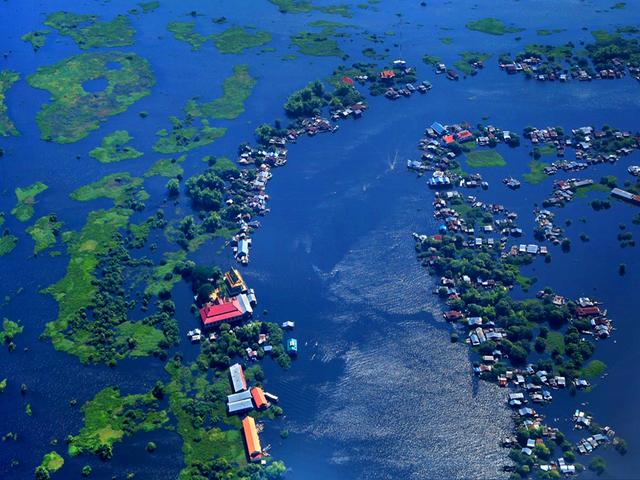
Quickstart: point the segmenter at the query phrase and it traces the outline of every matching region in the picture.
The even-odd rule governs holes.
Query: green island
[[[35,31],[29,32],[21,36],[21,40],[27,42],[31,44],[35,53],[46,44],[47,36],[50,32],[49,30],[37,30]]]
[[[187,114],[187,118],[183,121],[176,117],[171,117],[172,128],[170,132],[165,129],[160,130],[155,134],[159,137],[153,148],[155,151],[166,154],[172,154],[186,152],[199,147],[209,144],[222,137],[226,132],[226,128],[220,127],[211,127],[207,119],[200,119],[200,126],[194,125],[195,119]]]
[[[35,477],[39,480],[46,479],[50,478],[50,474],[55,472],[62,468],[65,462],[63,457],[55,451],[52,451],[46,454],[45,454],[41,463],[35,470]]]
[[[473,168],[496,167],[501,167],[506,165],[506,162],[502,155],[494,150],[481,150],[479,151],[471,151],[466,153],[466,163]]]
[[[63,221],[58,221],[56,214],[50,214],[40,218],[31,226],[26,230],[35,242],[34,249],[34,255],[50,247],[56,243],[63,225]]]
[[[160,7],[160,2],[157,0],[151,0],[149,1],[143,2],[139,2],[138,4],[142,9],[144,14],[145,13],[150,13]]]
[[[202,45],[207,42],[210,38],[195,31],[195,23],[191,22],[173,21],[167,25],[167,30],[173,34],[175,39],[181,41],[191,44],[193,52],[199,50]]]
[[[12,85],[18,81],[20,77],[19,73],[8,70],[2,70],[0,73],[0,136],[10,136],[8,135],[16,136],[20,134],[8,115],[8,110],[5,101],[6,93]]]
[[[242,53],[243,50],[260,46],[270,42],[272,38],[268,32],[262,31],[258,31],[254,34],[239,26],[232,26],[218,34],[203,35],[195,30],[196,26],[194,22],[173,21],[168,24],[167,29],[173,34],[175,39],[190,44],[193,51],[199,50],[207,41],[212,40],[217,49],[224,54],[235,54]]]
[[[165,291],[171,291],[174,284],[183,279],[179,273],[179,266],[182,265],[186,259],[186,253],[183,249],[176,252],[165,252],[162,260],[159,265],[154,268],[148,279],[144,294],[158,296]]]
[[[561,28],[558,28],[554,29],[537,29],[535,33],[539,36],[549,36],[555,34],[561,33],[567,30],[562,28]]]
[[[592,360],[586,365],[581,369],[581,375],[587,378],[593,379],[602,376],[605,372],[608,366],[603,362],[599,360]]]
[[[110,21],[99,21],[97,15],[77,14],[61,11],[48,15],[44,24],[57,30],[60,35],[71,37],[81,49],[87,49],[99,47],[116,47],[133,45],[135,32],[128,17],[120,14]]]
[[[291,36],[291,43],[298,48],[298,53],[311,56],[333,56],[342,57],[346,54],[339,48],[336,38],[346,36],[346,34],[338,32],[336,25],[324,25],[319,32],[303,31]]]
[[[315,10],[324,13],[338,15],[348,18],[354,16],[350,9],[350,6],[345,4],[341,5],[317,6],[312,4],[312,2],[307,0],[269,0],[269,2],[277,6],[280,12],[294,14],[311,12]]]
[[[177,158],[167,158],[158,160],[144,173],[144,177],[160,176],[170,178],[182,176],[183,172],[181,165],[186,159],[185,154]]]
[[[23,332],[24,327],[18,323],[8,319],[4,317],[2,324],[2,330],[0,330],[0,343],[11,343],[15,336]]]
[[[93,183],[81,187],[72,192],[70,196],[73,200],[84,202],[94,200],[98,198],[107,198],[113,200],[116,206],[124,206],[128,203],[131,208],[135,208],[132,204],[133,200],[145,201],[148,197],[144,190],[139,189],[143,182],[142,178],[132,177],[128,172],[110,174]]]
[[[213,42],[220,53],[227,54],[236,54],[241,53],[246,49],[252,48],[264,45],[268,43],[272,40],[271,34],[265,31],[258,31],[253,34],[242,27],[238,26],[233,26],[218,34],[212,35]]]
[[[70,438],[68,444],[68,454],[73,457],[86,452],[93,453],[105,461],[113,457],[113,444],[139,431],[152,431],[163,427],[169,420],[166,411],[160,408],[159,400],[155,395],[156,389],[144,394],[137,394],[122,396],[118,388],[114,387],[107,387],[96,394],[94,398],[83,405],[82,410],[84,417],[83,426],[79,433]]]
[[[126,130],[118,130],[102,139],[102,145],[91,150],[89,155],[94,158],[103,163],[109,163],[138,158],[144,154],[128,144],[133,138]]]
[[[134,53],[104,52],[77,55],[51,66],[38,68],[36,72],[27,79],[31,86],[49,91],[52,96],[52,102],[42,106],[36,118],[43,139],[60,143],[71,143],[86,137],[90,132],[99,128],[101,122],[112,116],[125,111],[128,107],[151,93],[151,88],[156,82],[148,62]],[[84,90],[85,82],[99,79],[107,80],[103,90],[93,92]]]
[[[544,173],[544,168],[550,164],[536,160],[531,160],[529,163],[530,172],[523,175],[523,179],[528,183],[534,185],[541,183],[549,177],[548,175]]]
[[[471,51],[460,52],[459,56],[461,57],[459,61],[454,62],[454,66],[459,70],[465,74],[470,75],[474,75],[477,73],[477,69],[473,64],[483,63],[491,57],[491,55],[486,53]],[[424,62],[424,56],[423,59]]]
[[[497,36],[503,35],[509,33],[515,33],[523,31],[525,29],[515,26],[506,24],[501,20],[489,17],[467,23],[466,28],[470,30]]]
[[[0,237],[0,256],[6,255],[12,252],[16,246],[18,240],[16,236],[13,235],[6,229]]]
[[[36,202],[36,196],[46,190],[48,186],[41,182],[37,182],[25,188],[16,187],[15,194],[18,202],[11,212],[20,222],[25,222],[32,218],[34,211],[34,206]]]
[[[185,108],[185,112],[192,117],[206,117],[218,119],[234,119],[244,112],[244,104],[251,94],[257,81],[251,76],[247,65],[238,65],[233,68],[233,74],[229,77],[225,78],[223,85],[223,96],[209,102],[203,103],[198,103],[194,100],[189,101]]]

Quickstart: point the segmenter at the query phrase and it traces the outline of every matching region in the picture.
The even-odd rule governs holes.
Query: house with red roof
[[[383,70],[379,75],[381,79],[385,80],[392,79],[396,76],[395,72],[392,70]]]
[[[468,130],[463,130],[457,133],[457,138],[459,142],[464,142],[469,141],[473,139],[473,134]]]
[[[447,145],[449,145],[455,142],[454,136],[450,134],[449,135],[445,135],[443,138],[444,143]]]
[[[214,328],[222,323],[233,323],[252,317],[253,309],[246,294],[242,294],[231,299],[223,299],[218,301],[218,303],[206,303],[200,310],[200,315],[202,326],[206,329]]]

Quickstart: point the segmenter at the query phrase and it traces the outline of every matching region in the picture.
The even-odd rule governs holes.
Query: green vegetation
[[[242,53],[243,50],[260,46],[270,42],[272,38],[271,34],[265,31],[258,31],[254,34],[239,26],[233,26],[218,34],[211,35],[217,49],[224,54],[235,54]]]
[[[340,108],[363,100],[362,95],[354,88],[350,86],[342,84],[338,85],[332,92],[327,91],[323,83],[317,80],[310,83],[305,87],[292,93],[287,99],[284,106],[287,116],[293,119],[299,119],[313,116],[319,114],[322,108],[328,106],[332,108]],[[260,126],[257,131],[259,137],[263,137],[261,141],[264,141],[264,136],[259,133]]]
[[[226,128],[218,127],[210,127],[208,120],[202,118],[200,127],[194,126],[194,118],[187,116],[186,120],[182,121],[176,117],[171,117],[172,128],[170,133],[164,129],[157,132],[158,139],[156,143],[153,147],[155,151],[166,154],[172,154],[186,152],[199,147],[209,144],[222,137],[226,132]]]
[[[94,15],[90,15],[76,14],[68,12],[56,12],[49,15],[44,23],[49,26],[55,29],[62,35],[71,37],[81,49],[87,49],[99,47],[111,47],[128,46],[133,44],[135,32],[128,17],[121,15],[116,16],[113,20],[104,22],[98,21],[98,17]]]
[[[548,36],[564,32],[567,29],[557,28],[555,29],[540,29],[536,30],[536,34],[539,36]]]
[[[52,96],[52,103],[43,105],[37,116],[37,122],[43,139],[63,143],[70,143],[80,140],[99,127],[101,122],[112,116],[123,112],[131,105],[149,94],[155,80],[148,62],[134,53],[104,52],[78,55],[62,61],[52,66],[38,68],[35,74],[27,78],[32,87],[48,90]],[[103,78],[108,82],[106,88],[97,92],[87,92],[83,87],[84,82]]]
[[[349,18],[353,15],[348,4],[340,5],[318,6],[313,5],[311,1],[307,0],[269,0],[269,2],[277,6],[280,12],[294,14],[311,12],[315,10],[323,13],[339,15],[344,17]]]
[[[5,101],[6,92],[13,84],[19,80],[20,76],[19,73],[8,70],[2,70],[0,73],[0,136],[7,136],[11,135],[15,136],[19,135],[19,133],[8,115],[8,110]]]
[[[597,475],[601,475],[605,471],[606,467],[606,463],[603,458],[599,456],[594,456],[596,457],[593,457],[589,464],[589,469],[597,474]]]
[[[147,199],[147,194],[143,190],[139,190],[143,182],[141,178],[133,177],[125,171],[124,173],[117,173],[106,176],[99,180],[90,184],[81,187],[72,192],[69,196],[74,200],[84,202],[94,200],[98,198],[109,198],[118,206],[123,206],[127,205],[132,208],[131,202],[135,200],[141,201]]]
[[[555,351],[559,352],[560,354],[564,355],[565,351],[565,346],[564,337],[561,333],[557,332],[549,332],[546,339],[546,350],[551,353]]]
[[[48,469],[50,472],[54,472],[60,469],[64,465],[64,461],[63,457],[56,452],[52,451],[44,456],[43,460],[41,465]]]
[[[540,183],[549,177],[544,172],[544,168],[548,166],[549,164],[535,160],[531,160],[529,163],[530,171],[529,173],[523,175],[523,179],[528,183],[535,185]]]
[[[78,434],[70,438],[68,452],[70,456],[75,456],[85,452],[89,452],[98,455],[101,459],[106,460],[111,458],[113,444],[139,431],[152,431],[160,428],[169,421],[166,411],[161,409],[157,398],[153,396],[153,392],[122,396],[117,387],[108,387],[96,394],[94,398],[83,405],[82,409],[84,416],[83,427]]]
[[[173,33],[175,39],[181,41],[188,43],[192,46],[192,50],[196,51],[200,49],[202,45],[208,41],[209,37],[201,34],[195,31],[195,23],[189,22],[173,21],[168,24],[167,28],[169,32]]]
[[[145,294],[158,296],[163,292],[170,292],[174,284],[181,280],[180,274],[176,273],[177,267],[183,263],[186,259],[186,252],[183,250],[175,252],[165,252],[163,256],[164,257],[159,266],[155,267],[151,276],[148,280],[145,290]]]
[[[156,0],[150,0],[152,1],[141,2],[137,4],[142,8],[144,14],[145,13],[149,13],[155,10],[160,7],[160,2]]]
[[[33,31],[28,33],[21,36],[21,40],[26,42],[31,43],[33,50],[36,52],[46,44],[47,36],[49,34],[49,30],[39,30]]]
[[[31,226],[27,228],[27,232],[33,239],[35,243],[34,250],[34,254],[36,255],[41,251],[46,249],[55,244],[60,233],[63,222],[57,220],[57,217],[54,213],[40,218]]]
[[[626,6],[626,2],[618,2],[614,4],[611,7],[612,10],[619,9],[624,9]]]
[[[336,32],[335,27],[325,27],[319,32],[299,32],[291,37],[292,44],[296,46],[300,54],[315,56],[334,56],[343,57],[344,53],[339,47],[335,38],[345,35]]]
[[[506,161],[499,153],[494,150],[482,150],[478,151],[466,152],[466,163],[473,168],[496,167],[501,167],[506,165]]]
[[[200,104],[193,100],[190,101],[185,108],[185,112],[192,117],[198,117],[203,116],[218,119],[234,119],[244,112],[244,104],[251,94],[256,83],[255,79],[249,74],[249,69],[247,65],[238,65],[234,67],[232,76],[225,78],[223,85],[223,96],[210,102]]]
[[[2,393],[6,390],[7,384],[7,378],[3,378],[5,379],[0,380],[0,393]]]
[[[17,244],[18,240],[16,236],[10,234],[10,232],[6,229],[0,238],[0,256],[6,255],[13,251]]]
[[[48,186],[41,182],[37,182],[25,188],[16,187],[15,194],[17,198],[17,203],[11,212],[19,221],[24,222],[30,220],[34,213],[34,206],[36,202],[36,196],[46,190]]]
[[[486,53],[470,51],[460,52],[459,56],[462,58],[454,63],[455,67],[465,74],[470,75],[474,75],[478,72],[474,64],[478,63],[482,63],[489,59],[491,55]]]
[[[581,375],[587,378],[595,378],[599,377],[606,371],[607,367],[605,363],[599,360],[591,360],[586,366],[581,369]]]
[[[118,130],[102,139],[102,145],[91,150],[90,156],[103,163],[109,163],[138,158],[144,154],[133,147],[126,145],[133,139],[126,130]]]
[[[243,50],[260,46],[270,42],[272,38],[268,32],[263,31],[259,31],[254,34],[239,26],[230,27],[222,32],[217,34],[205,35],[199,33],[195,30],[196,26],[194,22],[185,22],[176,21],[168,23],[167,28],[174,36],[177,40],[189,43],[192,47],[193,52],[199,50],[207,41],[212,40],[218,50],[224,54],[235,54],[242,53]]]
[[[180,177],[183,173],[183,169],[180,164],[186,160],[186,156],[183,155],[177,158],[170,158],[160,159],[151,166],[144,175],[146,177],[157,176],[161,176],[169,178]]]
[[[453,38],[449,37],[441,37],[440,40],[442,44],[447,45],[451,45],[453,42]]]
[[[427,64],[431,65],[435,65],[441,62],[441,58],[436,56],[426,54],[422,57],[422,61]]]
[[[503,35],[509,33],[515,33],[523,31],[525,29],[511,25],[507,25],[501,20],[494,18],[485,18],[467,23],[466,26],[469,30],[477,31],[492,35]]]
[[[0,343],[11,343],[14,337],[23,332],[24,327],[18,323],[8,319],[4,317],[2,325],[2,330],[0,330]]]

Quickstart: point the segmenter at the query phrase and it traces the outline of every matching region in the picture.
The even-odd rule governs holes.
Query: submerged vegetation
[[[235,54],[242,53],[243,50],[260,46],[270,42],[272,38],[268,32],[264,31],[259,31],[252,33],[240,26],[233,26],[219,33],[204,35],[196,31],[196,25],[194,22],[174,21],[168,24],[167,29],[173,34],[175,39],[181,41],[188,43],[192,46],[192,51],[198,51],[207,41],[212,41],[218,50],[224,54]]]
[[[482,150],[480,151],[471,151],[466,153],[466,162],[471,168],[494,167],[501,167],[506,165],[506,161],[499,153],[494,150]]]
[[[185,154],[177,158],[170,158],[160,159],[151,166],[144,175],[145,177],[160,176],[171,178],[180,177],[183,173],[183,169],[181,165],[186,159]]]
[[[155,151],[166,154],[182,153],[209,144],[222,137],[226,132],[226,128],[220,127],[211,127],[207,119],[203,119],[199,120],[200,126],[196,126],[196,122],[192,117],[188,115],[186,120],[182,121],[176,117],[171,117],[172,128],[170,132],[165,129],[160,130],[155,134],[159,137],[153,148]]]
[[[8,115],[8,110],[5,101],[6,92],[13,84],[19,80],[20,76],[19,73],[8,70],[2,70],[0,73],[0,136],[18,135],[18,131]]]
[[[337,32],[337,26],[330,24],[323,26],[319,32],[303,31],[291,36],[291,43],[298,48],[298,53],[313,56],[335,56],[342,57],[346,54],[339,48],[336,38],[343,37],[347,34]]]
[[[6,228],[0,237],[0,256],[6,255],[12,252],[16,246],[18,241],[17,236],[12,235]]]
[[[116,16],[112,21],[99,21],[96,15],[76,14],[62,11],[49,14],[44,24],[55,29],[62,35],[71,37],[81,49],[87,49],[99,47],[115,47],[132,45],[135,32],[128,17],[121,15]]]
[[[280,12],[293,14],[304,13],[309,13],[315,10],[323,13],[339,15],[348,18],[353,15],[349,5],[343,4],[323,6],[316,6],[309,0],[269,0],[269,2],[277,6]]]
[[[90,151],[90,156],[103,163],[108,163],[117,162],[129,159],[134,159],[144,155],[133,147],[126,145],[133,139],[127,131],[123,130],[118,130],[113,133],[103,138],[101,146]]]
[[[34,206],[36,202],[36,196],[46,190],[48,186],[41,182],[37,182],[25,188],[16,187],[15,194],[18,202],[11,212],[19,221],[24,222],[28,221],[34,215]]]
[[[21,36],[21,40],[27,42],[31,44],[35,53],[46,44],[47,36],[50,33],[49,30],[36,30],[28,33]]]
[[[53,97],[51,103],[43,105],[37,116],[37,122],[43,139],[61,143],[70,143],[80,140],[99,127],[101,122],[112,116],[125,111],[131,105],[150,93],[155,80],[149,64],[146,60],[133,53],[109,52],[89,53],[75,56],[48,67],[41,67],[27,79],[31,86],[49,91]],[[101,91],[89,92],[84,88],[85,82],[99,79],[106,79],[106,86]]]

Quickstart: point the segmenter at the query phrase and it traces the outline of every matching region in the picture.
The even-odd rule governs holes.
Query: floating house
[[[298,351],[298,346],[297,339],[293,338],[292,338],[287,341],[287,352],[291,355],[296,355]]]
[[[258,462],[262,457],[262,451],[255,421],[252,417],[247,416],[242,421],[243,433],[247,450],[247,456],[251,462]]]
[[[241,364],[236,363],[231,366],[229,370],[233,389],[235,393],[247,390],[247,386],[245,378]]]
[[[627,201],[636,205],[640,205],[640,195],[636,195],[630,192],[623,190],[619,188],[612,188],[611,195],[617,198]]]
[[[253,410],[253,404],[251,398],[235,402],[229,403],[228,402],[227,406],[229,414],[233,414],[242,413],[248,411]]]

